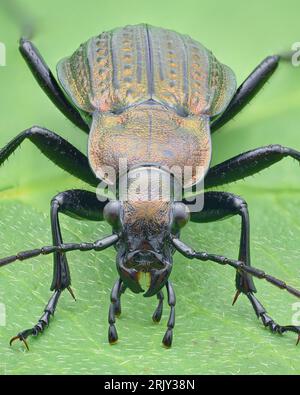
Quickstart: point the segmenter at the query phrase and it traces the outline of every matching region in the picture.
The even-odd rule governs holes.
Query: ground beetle
[[[167,347],[171,346],[175,319],[175,294],[169,278],[172,267],[172,256],[176,250],[188,258],[230,265],[236,269],[236,298],[243,292],[250,301],[256,314],[272,332],[282,333],[288,331],[297,332],[299,341],[300,326],[280,326],[266,314],[266,310],[254,295],[256,291],[252,277],[264,279],[298,297],[300,292],[281,281],[250,265],[249,218],[247,203],[241,197],[225,192],[199,192],[205,201],[202,210],[193,212],[191,201],[184,197],[179,201],[175,198],[174,188],[198,185],[205,177],[205,188],[220,186],[249,176],[288,156],[300,161],[300,152],[278,145],[271,145],[249,151],[210,168],[211,148],[211,134],[229,121],[250,101],[271,76],[284,56],[274,55],[263,60],[237,90],[234,72],[228,67],[218,62],[212,53],[199,43],[187,36],[145,24],[111,30],[92,38],[78,48],[73,55],[60,61],[57,68],[59,85],[33,43],[23,38],[20,42],[20,51],[40,86],[62,113],[78,127],[89,134],[88,155],[84,155],[60,136],[42,127],[34,126],[18,135],[0,151],[0,165],[4,162],[25,139],[29,139],[45,155],[58,166],[94,187],[102,180],[108,185],[115,185],[120,178],[119,160],[124,157],[128,163],[127,182],[127,199],[123,199],[117,194],[114,200],[109,200],[89,191],[69,190],[58,194],[51,200],[51,222],[53,245],[28,251],[0,260],[0,266],[44,254],[54,253],[53,294],[45,308],[42,316],[34,327],[21,332],[11,340],[20,339],[28,349],[27,337],[43,332],[55,310],[62,291],[67,288],[73,297],[66,252],[76,250],[102,250],[114,245],[117,252],[116,263],[119,277],[112,289],[109,316],[109,343],[115,343],[118,338],[114,319],[121,312],[120,298],[127,288],[136,293],[143,292],[141,274],[148,274],[149,286],[143,296],[157,296],[159,303],[152,319],[157,322],[161,319],[164,294],[162,290],[165,285],[171,311],[163,343]],[[189,220],[200,223],[214,221],[233,215],[241,216],[241,234],[238,260],[194,250],[179,240],[180,230]],[[112,235],[93,243],[63,244],[58,217],[60,212],[72,217],[97,221],[106,220],[112,227]],[[194,170],[182,181],[170,170],[174,164],[181,169],[189,165]],[[173,187],[167,197],[163,191],[171,178]],[[108,172],[107,168],[115,169],[116,178]],[[150,188],[151,199],[147,196]]]

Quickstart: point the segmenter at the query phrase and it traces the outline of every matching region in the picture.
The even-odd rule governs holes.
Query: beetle
[[[24,37],[20,41],[20,51],[38,83],[58,109],[80,129],[88,134],[88,152],[86,156],[57,134],[42,127],[34,126],[17,135],[0,152],[1,165],[25,139],[29,140],[56,165],[95,188],[101,182],[113,186],[120,180],[126,180],[126,199],[121,199],[119,186],[113,200],[85,190],[70,190],[59,193],[51,201],[51,224],[53,245],[22,252],[0,260],[0,266],[40,255],[54,254],[54,268],[51,289],[53,293],[39,321],[33,328],[22,331],[10,340],[10,344],[17,339],[27,344],[28,336],[42,333],[53,315],[62,292],[67,289],[74,298],[66,253],[75,250],[87,251],[92,250],[99,251],[114,245],[116,251],[116,265],[119,276],[111,292],[108,339],[111,344],[119,340],[114,321],[121,311],[120,298],[127,288],[136,293],[144,293],[145,297],[158,296],[158,305],[152,317],[156,323],[161,319],[164,295],[162,289],[166,287],[170,314],[163,343],[167,347],[171,347],[175,322],[175,293],[169,278],[173,264],[173,257],[175,250],[190,259],[209,260],[222,265],[228,264],[236,269],[236,293],[233,304],[241,293],[248,298],[258,318],[273,332],[281,333],[291,331],[300,334],[300,326],[282,326],[274,321],[257,298],[253,277],[264,279],[298,297],[300,292],[281,281],[251,266],[250,255],[249,216],[247,204],[243,198],[227,192],[201,191],[195,196],[205,198],[202,210],[192,210],[193,202],[184,196],[179,200],[174,192],[197,185],[204,179],[206,188],[217,187],[249,176],[272,165],[287,156],[300,161],[300,152],[278,145],[272,145],[245,152],[211,168],[211,134],[229,121],[249,103],[275,71],[280,61],[286,60],[286,56],[276,55],[266,57],[237,89],[235,73],[227,66],[219,62],[212,53],[201,44],[188,36],[145,24],[139,24],[104,32],[81,45],[72,55],[60,61],[57,67],[59,84],[33,43]],[[236,215],[241,216],[241,230],[238,260],[204,252],[197,252],[180,240],[180,231],[189,220],[197,223],[214,221]],[[112,234],[93,243],[63,243],[59,220],[59,213],[78,218],[96,221],[106,220],[112,226]],[[176,165],[182,171],[187,165],[193,170],[183,179],[170,169]],[[121,174],[119,163],[122,158],[127,160],[127,170]],[[144,291],[141,278],[144,272],[150,282]],[[165,191],[171,180],[172,186],[168,195]],[[109,172],[108,168],[114,170],[115,176]]]

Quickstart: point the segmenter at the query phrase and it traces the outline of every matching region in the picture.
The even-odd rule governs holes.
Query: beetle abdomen
[[[212,116],[222,112],[228,104],[236,88],[235,76],[228,67],[218,62],[212,53],[199,43],[187,36],[163,29],[143,24],[134,26],[128,26],[103,33],[81,45],[79,49],[70,57],[62,60],[58,65],[58,77],[66,92],[77,107],[88,113],[92,113],[96,110],[103,112],[119,112],[133,105],[151,100],[174,109],[178,115],[197,115],[204,114]]]

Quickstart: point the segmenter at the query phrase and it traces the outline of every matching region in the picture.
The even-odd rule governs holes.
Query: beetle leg
[[[57,305],[58,300],[61,294],[61,290],[56,290],[51,297],[48,302],[44,310],[43,314],[38,321],[38,322],[33,328],[27,329],[21,332],[10,340],[10,346],[15,340],[19,340],[23,342],[29,352],[29,348],[28,344],[26,340],[30,335],[35,336],[39,335],[38,334],[43,332],[46,326],[48,326],[50,321],[50,317],[53,316]]]
[[[215,166],[210,169],[205,178],[205,188],[207,188],[224,185],[238,180],[243,179],[271,166],[285,157],[290,157],[295,159],[300,163],[300,152],[291,148],[284,147],[280,145],[271,145],[259,148],[238,155]]]
[[[167,281],[166,287],[167,289],[168,299],[168,303],[170,307],[170,313],[167,325],[168,328],[166,332],[162,341],[163,345],[168,348],[171,347],[173,338],[173,329],[175,325],[175,309],[176,299],[173,287],[170,281]]]
[[[115,305],[114,303],[115,311],[115,316],[118,317],[121,315],[121,295],[125,292],[127,288],[124,284],[125,283],[121,283],[118,293],[118,295]]]
[[[254,70],[239,87],[236,92],[228,106],[222,114],[211,124],[211,130],[213,133],[229,121],[247,105],[255,96],[261,89],[273,74],[277,68],[280,61],[285,61],[290,59],[285,55],[273,55],[265,58]]]
[[[72,122],[78,127],[87,133],[89,132],[89,128],[77,109],[71,105],[60,87],[51,71],[47,65],[39,52],[32,43],[32,42],[23,38],[20,41],[19,49],[23,57],[39,85],[58,109]]]
[[[194,222],[199,222],[203,223],[217,221],[231,216],[238,215],[241,217],[241,228],[240,243],[238,259],[244,262],[247,266],[251,266],[250,255],[250,223],[248,209],[246,201],[242,198],[231,193],[223,192],[215,192],[211,191],[204,194],[204,206],[202,210],[198,212],[191,212],[190,216],[190,220]],[[251,275],[244,273],[236,272],[236,287],[237,291],[233,300],[233,304],[235,303],[240,293],[257,292]],[[187,201],[183,200],[184,204],[189,204]]]
[[[116,303],[118,302],[119,298],[119,292],[122,282],[123,281],[119,278],[115,283],[112,289],[110,298],[111,302],[109,310],[108,318],[109,326],[108,335],[108,339],[110,344],[115,344],[118,340],[118,336],[117,331],[115,327],[115,321],[116,313],[115,315],[116,309]]]
[[[259,301],[252,293],[248,293],[247,296],[251,303],[256,314],[258,318],[260,318],[262,322],[265,327],[270,329],[271,332],[276,333],[282,334],[285,332],[290,331],[295,333],[298,334],[296,345],[298,345],[300,340],[300,326],[292,326],[294,325],[286,326],[282,326],[276,323],[272,318],[268,316],[266,311],[264,307]]]
[[[99,201],[96,194],[88,191],[80,190],[70,190],[58,194],[51,200],[51,224],[53,241],[53,245],[58,245],[63,244],[59,220],[58,216],[60,212],[68,215],[72,217],[86,219],[95,221],[99,221],[103,220],[103,209],[106,203]],[[67,259],[65,253],[55,252],[54,255],[54,268],[53,279],[51,287],[51,290],[69,288],[71,281]]]
[[[21,144],[24,140],[28,139],[37,146],[44,155],[54,163],[61,168],[76,177],[93,186],[97,186],[99,182],[93,174],[89,166],[87,157],[68,142],[58,135],[53,132],[38,126],[34,126],[22,132],[14,138],[4,147],[0,151],[0,164],[1,166]]]
[[[153,322],[157,323],[160,322],[162,315],[163,309],[163,305],[164,295],[162,291],[159,291],[157,294],[157,298],[159,301],[158,305],[154,313],[153,314],[152,318]]]
[[[300,298],[300,291],[290,286],[283,281],[266,273],[262,270],[246,265],[242,261],[231,259],[221,255],[211,254],[203,251],[197,252],[180,240],[174,236],[171,236],[171,241],[175,248],[183,255],[190,259],[198,259],[202,261],[211,261],[221,265],[229,265],[237,270],[248,273],[259,279],[263,279],[272,284],[280,289],[285,290],[289,293],[299,298]],[[258,301],[251,291],[247,295],[258,317],[261,318],[265,327],[269,327],[272,332],[277,332],[281,334],[287,331],[291,331],[298,334],[298,339],[296,344],[298,344],[300,340],[300,326],[295,326],[291,325],[287,326],[280,326],[270,317],[266,313],[266,311],[259,301]]]

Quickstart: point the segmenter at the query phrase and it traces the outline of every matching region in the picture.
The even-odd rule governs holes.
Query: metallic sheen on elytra
[[[59,80],[70,98],[88,119],[88,115],[92,115],[91,133],[89,139],[89,161],[94,172],[99,178],[104,178],[102,167],[111,166],[118,170],[119,158],[127,157],[129,167],[147,162],[171,167],[175,165],[193,167],[192,179],[185,180],[185,186],[189,186],[201,180],[209,166],[211,155],[209,120],[223,111],[231,99],[236,89],[236,82],[234,74],[230,68],[218,62],[214,55],[202,45],[188,36],[153,26],[143,24],[135,26],[129,26],[105,32],[81,45],[72,56],[64,59],[58,65],[58,74]],[[113,180],[105,178],[106,182],[113,184]]]

